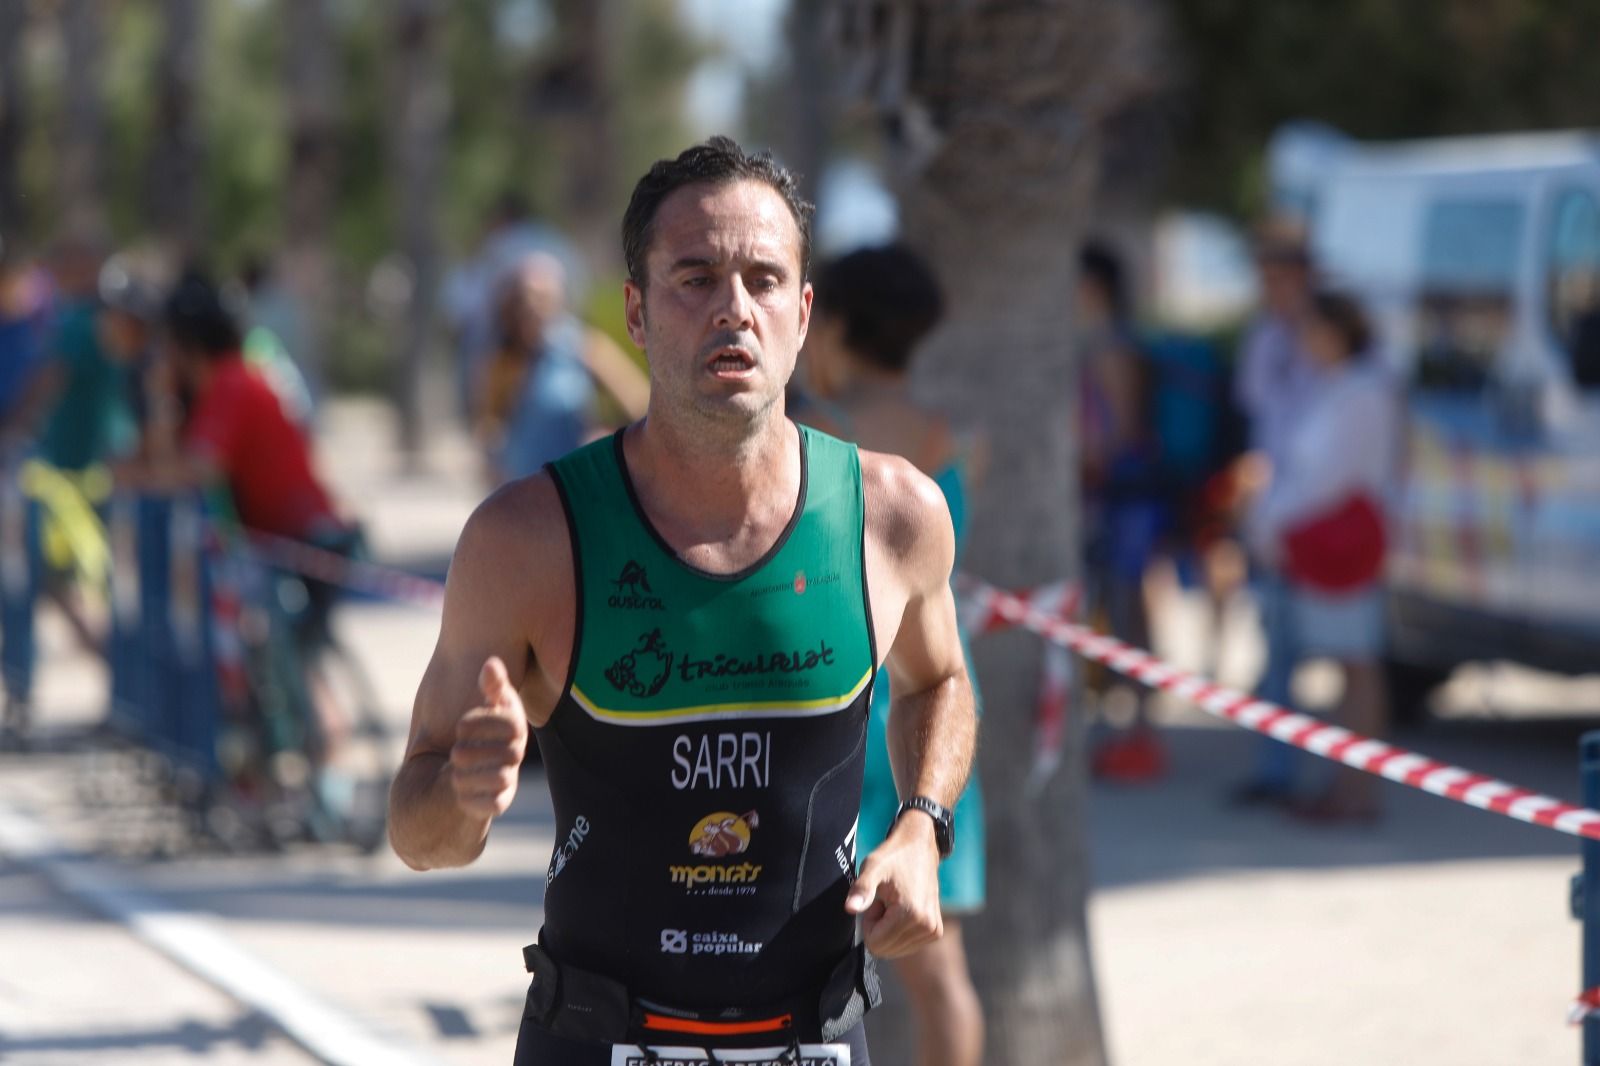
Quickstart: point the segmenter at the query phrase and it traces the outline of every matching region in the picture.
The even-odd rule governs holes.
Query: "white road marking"
[[[259,1011],[309,1054],[330,1066],[439,1066],[439,1060],[420,1054],[331,1006],[228,938],[211,920],[178,909],[158,897],[120,884],[115,869],[87,855],[61,846],[41,823],[23,813],[0,806],[0,853],[38,871],[71,896],[127,927],[133,935],[244,1005]]]

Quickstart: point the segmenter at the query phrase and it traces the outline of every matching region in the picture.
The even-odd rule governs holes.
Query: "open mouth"
[[[708,370],[719,376],[740,376],[754,369],[755,361],[746,350],[738,348],[723,348],[713,353],[707,363]]]

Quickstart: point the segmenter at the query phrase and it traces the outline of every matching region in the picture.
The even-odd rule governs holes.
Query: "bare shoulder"
[[[917,585],[947,581],[954,557],[954,530],[945,497],[935,482],[904,457],[864,450],[860,452],[868,539],[874,549],[899,564],[899,569]]]
[[[545,470],[502,486],[480,504],[466,522],[451,561],[446,596],[447,625],[451,606],[502,613],[519,605],[537,604],[545,607],[573,595],[573,558],[566,514],[553,477]],[[541,610],[538,615],[564,617],[564,613]],[[533,625],[534,635],[544,626]]]

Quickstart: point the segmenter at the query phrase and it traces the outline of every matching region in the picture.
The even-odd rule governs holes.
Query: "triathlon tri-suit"
[[[547,725],[535,731],[555,810],[558,836],[547,879],[539,950],[559,968],[562,987],[580,990],[593,974],[624,989],[631,1024],[626,1044],[660,1048],[804,1047],[817,1066],[867,1061],[857,1010],[844,1031],[824,1026],[841,991],[873,985],[845,899],[855,872],[855,828],[861,794],[867,713],[876,661],[865,580],[863,483],[856,448],[802,426],[799,502],[787,527],[764,557],[736,574],[710,574],[685,563],[650,525],[628,476],[621,433],[572,453],[550,466],[568,518],[576,571],[577,620],[571,666],[563,694]],[[556,1022],[536,968],[516,1063],[564,1066],[650,1061],[601,1041],[558,1037],[584,1019],[571,1012]]]

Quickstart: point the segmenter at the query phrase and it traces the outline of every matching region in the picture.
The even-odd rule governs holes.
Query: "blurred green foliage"
[[[1600,76],[1596,75],[1596,50],[1600,45],[1600,4],[1590,0],[1478,0],[1456,3],[1385,0],[1168,0],[1174,50],[1176,157],[1168,172],[1167,197],[1180,202],[1249,217],[1263,205],[1262,147],[1274,129],[1291,118],[1321,119],[1356,138],[1400,138],[1532,129],[1600,126]]]
[[[448,96],[447,151],[437,207],[440,241],[450,260],[471,254],[495,203],[514,192],[557,227],[566,223],[564,168],[599,131],[575,129],[540,101],[541,73],[560,51],[565,26],[550,0],[451,0],[438,6]],[[270,0],[205,0],[202,7],[203,43],[197,105],[201,128],[201,215],[205,258],[218,272],[231,273],[247,258],[275,252],[282,235],[289,136],[285,65],[286,34],[281,6]],[[367,276],[398,244],[391,134],[393,89],[391,5],[328,0],[327,25],[339,40],[337,196],[327,240],[334,257],[339,295],[327,375],[334,386],[381,389],[392,372],[391,339],[364,309]],[[619,219],[634,178],[654,160],[679,150],[688,137],[681,113],[684,83],[708,48],[681,27],[674,0],[613,0],[607,9],[604,72],[599,82],[610,118],[611,172],[603,183],[610,218]],[[105,5],[98,76],[104,108],[104,193],[111,238],[119,246],[150,242],[149,175],[155,140],[157,67],[164,32],[161,0],[113,0]],[[6,224],[34,248],[46,246],[63,211],[56,178],[66,79],[83,75],[67,69],[60,38],[49,25],[55,5],[36,3],[26,56],[26,138],[19,165],[27,217]],[[632,351],[622,326],[620,282],[595,286],[591,308],[599,325]],[[600,262],[596,275],[614,275],[615,262]]]

